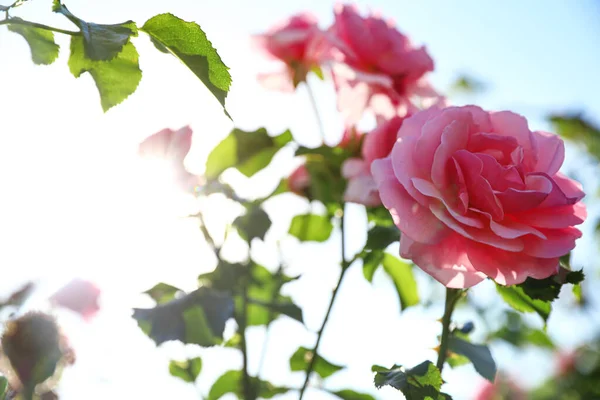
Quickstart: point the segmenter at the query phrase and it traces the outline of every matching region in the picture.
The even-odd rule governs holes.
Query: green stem
[[[325,131],[322,119],[319,112],[318,107],[315,96],[310,85],[306,79],[305,85],[309,98],[312,107],[318,126],[321,138],[323,144],[325,140]]]
[[[249,400],[255,400],[256,398],[255,393],[248,370],[248,357],[246,337],[247,323],[247,310],[248,304],[247,291],[247,287],[244,287],[242,297],[242,307],[241,314],[238,319],[239,329],[241,333],[241,337],[240,348],[242,352],[243,362],[242,388],[243,398]]]
[[[257,377],[260,378],[261,376],[262,369],[266,359],[268,345],[270,333],[270,326],[275,317],[275,313],[272,307],[268,307],[268,311],[267,324],[265,332],[265,337],[263,343],[257,374]],[[277,296],[283,285],[283,265],[280,265],[276,273],[275,278],[276,283],[271,294],[271,298],[270,299],[271,303],[275,303]]]
[[[450,332],[450,327],[452,315],[457,302],[460,298],[462,294],[462,290],[447,288],[446,291],[445,307],[442,322],[443,327],[437,362],[437,367],[441,372],[447,357],[448,349],[448,343]]]
[[[68,35],[73,36],[80,36],[82,32],[78,31],[73,31],[52,27],[42,24],[34,22],[24,20],[16,18],[8,18],[0,21],[0,25],[4,25],[9,24],[29,26],[32,27],[51,31]]]
[[[312,356],[305,372],[306,375],[304,383],[300,390],[299,400],[302,400],[309,383],[310,376],[313,371],[318,356],[318,352],[322,337],[329,318],[343,279],[352,262],[348,262],[345,257],[346,242],[344,225],[345,215],[345,205],[342,203],[342,214],[340,219],[341,235],[341,272],[337,283],[334,290],[325,316],[317,335],[317,340],[313,349],[312,350]]]

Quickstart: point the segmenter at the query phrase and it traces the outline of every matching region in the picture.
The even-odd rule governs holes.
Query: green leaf
[[[458,92],[470,94],[481,93],[486,89],[486,85],[482,82],[474,78],[469,76],[463,75],[456,79],[456,80],[451,86],[451,91]]]
[[[38,65],[48,65],[53,63],[57,58],[59,54],[59,47],[55,42],[53,32],[48,30],[30,26],[17,24],[9,24],[8,27],[9,30],[22,36],[26,40],[29,45],[33,62]],[[20,20],[22,19],[14,17],[10,20]]]
[[[533,299],[525,293],[521,287],[517,286],[506,286],[496,285],[497,290],[500,294],[506,303],[516,310],[522,312],[537,312],[543,319],[546,322],[550,314],[552,307],[549,301],[535,300]]]
[[[317,215],[313,214],[306,214],[302,215],[298,215],[293,218],[288,233],[302,241],[309,241],[324,242],[329,238],[333,230],[333,226],[328,216]]]
[[[361,256],[363,260],[363,274],[365,278],[370,282],[372,282],[374,274],[380,265],[384,258],[385,254],[383,251],[373,251],[371,252],[362,252]]]
[[[304,324],[302,309],[293,303],[289,299],[289,302],[273,302],[269,303],[256,300],[250,298],[248,303],[258,305],[267,309],[268,309],[277,314],[283,314]],[[281,296],[280,299],[285,299],[285,296]]]
[[[584,145],[592,156],[600,160],[600,128],[579,114],[574,113],[562,115],[556,114],[549,116],[549,120],[554,126],[557,133],[568,140]]]
[[[218,400],[226,394],[234,394],[239,399],[243,399],[242,387],[241,383],[242,377],[242,372],[240,371],[231,370],[226,372],[216,380],[209,391],[208,400]],[[251,377],[250,380],[253,388],[258,388],[258,397],[266,399],[270,399],[279,394],[282,394],[287,392],[291,389],[275,386],[269,382],[261,380],[255,377]]]
[[[207,159],[205,175],[209,180],[217,178],[221,173],[229,168],[236,168],[245,176],[250,177],[267,166],[268,166],[274,156],[279,150],[293,139],[291,132],[289,130],[277,136],[273,137],[269,136],[265,129],[261,128],[253,132],[248,132],[235,128],[231,133],[212,150]]]
[[[495,362],[488,347],[484,345],[474,344],[453,335],[449,337],[449,350],[453,352],[467,357],[472,363],[476,371],[483,377],[493,383],[494,382],[497,370]]]
[[[352,155],[346,151],[338,147],[333,147],[323,146],[313,149],[300,146],[296,152],[296,156],[305,156],[305,166],[310,176],[310,186],[307,191],[308,199],[320,201],[334,212],[338,208],[343,196],[345,189],[345,181],[341,174],[341,167],[344,161]]]
[[[150,309],[134,309],[133,318],[137,320],[141,329],[159,345],[167,341],[176,340],[184,343],[197,344],[203,346],[211,346],[221,342],[226,321],[233,316],[233,299],[229,294],[205,287],[201,287],[193,292]]]
[[[391,244],[400,240],[400,233],[398,229],[394,226],[382,226],[376,225],[368,231],[367,240],[365,247],[365,249],[374,250],[384,250]]]
[[[505,341],[516,347],[523,347],[528,345],[532,345],[553,350],[556,347],[548,335],[542,330],[532,328],[526,324],[520,314],[512,311],[506,311],[506,322],[497,331],[493,332],[488,335],[488,340],[500,339]]]
[[[390,227],[394,226],[394,222],[392,217],[390,213],[386,208],[382,206],[383,207],[369,208],[367,209],[367,213],[368,221],[378,226],[383,226]]]
[[[417,285],[412,272],[412,266],[409,264],[404,262],[389,254],[385,254],[382,261],[382,266],[387,274],[392,280],[396,288],[399,298],[401,309],[416,305],[419,303],[419,298]]]
[[[201,371],[202,367],[202,359],[198,357],[192,359],[184,361],[176,361],[174,360],[170,362],[169,369],[171,375],[179,378],[186,382],[191,383],[195,382]]]
[[[415,400],[432,399],[436,400],[447,399],[452,399],[448,395],[440,392],[441,386],[443,381],[439,370],[431,361],[426,361],[406,371],[401,365],[396,365],[389,369],[378,366],[373,366],[372,370],[376,373],[374,380],[376,388],[380,388],[387,385],[402,391],[407,400]]]
[[[153,16],[144,24],[141,30],[149,34],[153,41],[159,43],[181,61],[196,75],[218,100],[223,107],[226,114],[230,116],[225,109],[225,100],[231,84],[231,76],[228,68],[223,62],[204,32],[198,24],[191,22],[187,22],[169,13]]]
[[[122,51],[124,46],[128,44],[131,36],[137,36],[138,32],[136,25],[133,21],[129,21],[119,24],[105,25],[86,22],[75,16],[59,1],[54,1],[53,7],[53,11],[62,14],[77,26],[81,31],[85,53],[86,57],[94,61],[108,61],[114,59]]]
[[[9,390],[9,387],[8,380],[5,376],[1,375],[0,376],[0,400],[5,400]]]
[[[271,221],[267,213],[257,204],[249,203],[251,204],[246,205],[247,210],[245,214],[235,219],[233,223],[241,237],[248,242],[250,242],[255,238],[264,239],[267,232],[271,226]]]
[[[314,355],[313,351],[304,347],[299,347],[295,353],[290,357],[290,369],[293,371],[305,371]],[[316,355],[317,359],[314,361],[313,370],[315,372],[323,379],[324,379],[343,369],[344,367],[332,363],[326,360],[320,355]]]
[[[114,106],[119,104],[135,91],[142,77],[142,72],[139,68],[139,56],[136,49],[132,43],[126,44],[118,55],[113,59],[109,61],[95,61],[86,57],[84,50],[84,41],[82,36],[73,36],[71,39],[71,54],[68,62],[71,73],[78,79],[85,71],[91,75],[95,82],[100,94],[102,107],[105,112]]]
[[[449,352],[446,362],[449,364],[451,368],[455,368],[460,366],[465,365],[470,363],[470,360],[466,357],[455,353]]]
[[[162,304],[173,300],[178,293],[182,293],[182,290],[173,286],[161,282],[157,284],[154,287],[142,293],[148,294],[157,304]]]
[[[344,400],[375,400],[375,398],[369,394],[359,393],[353,390],[347,389],[335,392],[331,392],[333,395]]]

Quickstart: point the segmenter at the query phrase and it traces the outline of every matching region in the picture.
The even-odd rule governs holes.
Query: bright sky
[[[190,208],[187,199],[166,194],[136,159],[137,142],[163,128],[191,124],[197,134],[188,165],[200,173],[205,154],[233,127],[216,102],[191,73],[173,59],[157,52],[144,36],[136,39],[144,76],[138,91],[121,105],[104,115],[91,77],[73,78],[66,67],[68,38],[58,37],[64,51],[54,66],[34,67],[25,41],[0,26],[0,177],[3,206],[0,210],[0,264],[6,268],[0,284],[0,293],[7,293],[31,277],[43,280],[48,294],[74,275],[95,279],[104,288],[104,309],[95,322],[85,326],[68,313],[60,317],[78,352],[77,365],[63,374],[62,400],[118,398],[177,399],[197,398],[196,389],[168,376],[167,366],[169,358],[182,358],[190,352],[202,354],[205,366],[198,384],[206,395],[208,384],[226,370],[240,367],[241,359],[235,352],[224,350],[195,350],[172,343],[157,351],[129,317],[130,306],[141,305],[138,293],[163,280],[190,290],[198,274],[213,267],[194,221],[176,218]],[[394,19],[403,32],[426,44],[437,65],[432,81],[444,90],[459,73],[466,72],[490,84],[489,93],[468,99],[490,109],[511,109],[529,116],[531,128],[547,129],[542,117],[546,111],[583,108],[592,115],[600,115],[599,81],[600,5],[592,0],[582,1],[424,2],[390,1],[358,1],[364,10],[368,7]],[[256,1],[143,0],[90,2],[82,0],[69,0],[66,4],[75,15],[102,23],[117,23],[131,18],[140,24],[157,13],[168,12],[200,23],[231,70],[234,82],[227,106],[238,126],[249,130],[263,125],[276,134],[289,127],[302,144],[317,144],[318,135],[305,92],[292,96],[266,92],[255,83],[255,74],[267,66],[252,53],[247,37],[298,11],[311,9],[326,26],[332,19],[333,2],[320,0]],[[328,389],[352,388],[377,394],[382,400],[399,396],[392,390],[374,391],[370,365],[416,364],[427,358],[433,359],[440,307],[411,309],[400,316],[392,285],[378,273],[373,286],[364,280],[358,264],[349,273],[322,343],[322,354],[332,362],[352,366],[327,380]],[[339,237],[334,235],[328,244],[300,247],[292,240],[283,241],[291,274],[306,271],[305,277],[289,289],[290,294],[304,308],[307,326],[314,331],[319,327],[338,272]],[[261,375],[276,384],[301,386],[303,374],[286,374],[288,359],[299,345],[312,346],[316,335],[304,332],[296,322],[282,319],[272,325],[270,351]],[[599,311],[586,315],[569,310],[568,297],[549,323],[549,333],[568,348],[592,336],[600,323]],[[501,367],[511,365],[517,382],[532,385],[553,370],[549,355],[533,350],[518,353],[505,346],[494,346],[493,351]],[[445,371],[446,389],[458,400],[469,399],[480,381],[471,367]],[[268,267],[274,267],[273,242],[285,232],[292,214],[274,201],[267,211],[278,217],[266,243],[255,256]],[[339,138],[341,126],[331,88],[323,85],[316,88],[330,144]],[[25,18],[71,29],[70,23],[59,15],[49,15],[51,0],[33,0],[17,12]],[[571,148],[568,173],[578,169],[590,194],[598,190],[591,178],[596,171]],[[249,181],[230,175],[244,193],[274,185],[280,177],[266,172]],[[364,217],[355,206],[349,229],[351,252],[359,249],[364,240]],[[254,372],[259,362],[263,330],[250,331],[253,347],[249,359]],[[423,297],[441,292],[424,274],[417,274]],[[477,298],[493,305],[493,285],[482,284],[474,291]],[[287,197],[286,209],[304,210],[306,203]],[[590,249],[592,224],[588,224],[582,247]],[[575,260],[591,268],[589,254],[579,252]],[[308,393],[311,400],[332,398],[315,390]],[[473,316],[460,310],[456,319],[464,322]],[[279,159],[280,171],[292,167]],[[41,300],[31,307],[45,307]],[[280,398],[295,399],[293,393]]]

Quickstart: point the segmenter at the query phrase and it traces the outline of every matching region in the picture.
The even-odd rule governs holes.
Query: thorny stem
[[[74,31],[66,30],[59,28],[52,27],[42,24],[34,22],[24,20],[16,18],[6,18],[0,21],[0,25],[12,24],[17,25],[21,25],[33,27],[51,31],[68,35],[73,36],[80,36],[82,32],[78,31]]]
[[[448,351],[448,343],[450,332],[451,317],[457,302],[461,298],[463,291],[456,289],[447,288],[446,291],[445,307],[442,322],[443,327],[437,362],[437,367],[441,372],[447,357]]]
[[[299,400],[302,400],[305,392],[308,386],[309,380],[314,368],[318,356],[318,352],[321,340],[335,301],[345,274],[354,260],[347,261],[345,257],[346,242],[344,226],[345,214],[344,215],[345,207],[342,203],[342,214],[340,219],[341,235],[341,272],[337,283],[334,290],[325,316],[317,335],[317,340],[313,349],[312,350],[312,356],[305,372],[306,374],[304,383],[300,390]]]

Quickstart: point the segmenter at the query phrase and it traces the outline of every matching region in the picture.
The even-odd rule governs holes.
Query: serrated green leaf
[[[391,244],[400,240],[400,233],[398,229],[394,226],[384,226],[376,225],[368,231],[366,244],[364,249],[373,250],[384,250]]]
[[[267,232],[271,226],[271,221],[267,213],[257,204],[248,204],[246,214],[239,217],[234,220],[233,225],[238,231],[241,237],[248,242],[250,242],[255,238],[264,239]]]
[[[133,21],[129,21],[119,24],[106,25],[87,22],[75,16],[59,1],[55,1],[53,7],[53,11],[62,14],[77,26],[80,30],[86,57],[94,61],[108,61],[113,59],[121,52],[132,36],[137,36],[138,32],[136,25]]]
[[[154,16],[144,24],[141,30],[149,34],[154,41],[159,43],[187,66],[203,83],[219,101],[227,115],[230,116],[225,109],[225,100],[231,84],[231,76],[228,68],[224,63],[200,26],[193,22],[187,22],[171,14],[167,13]]]
[[[324,242],[329,238],[333,230],[333,226],[328,216],[317,215],[313,214],[306,214],[302,215],[298,215],[293,218],[288,233],[302,241],[309,241]]]
[[[53,32],[48,30],[30,26],[15,24],[14,23],[7,26],[9,30],[22,36],[26,40],[29,45],[33,62],[38,65],[48,65],[53,63],[57,58],[59,54],[59,47],[55,42]],[[10,20],[21,20],[18,18],[14,17]]]
[[[401,309],[405,309],[411,306],[417,305],[419,302],[419,298],[416,280],[414,278],[411,265],[398,259],[390,254],[385,254],[382,261],[382,265],[385,272],[392,280],[396,289],[399,298]]]
[[[182,293],[182,290],[171,285],[166,284],[161,282],[157,284],[154,287],[142,293],[149,295],[157,304],[162,304],[170,301],[174,299],[177,293]]]
[[[483,377],[493,383],[494,382],[497,370],[495,362],[488,347],[484,345],[474,344],[455,336],[450,336],[448,343],[449,350],[453,352],[467,357],[472,363],[476,371]]]
[[[293,139],[291,132],[289,130],[277,136],[273,137],[269,136],[265,129],[261,128],[253,132],[248,132],[235,128],[231,133],[212,150],[208,157],[206,164],[205,176],[209,179],[215,179],[223,172],[229,168],[235,168],[249,178],[259,171],[268,166],[274,156],[279,150]]]
[[[497,290],[500,294],[506,303],[516,310],[522,312],[536,312],[542,317],[544,321],[547,321],[552,308],[550,302],[539,300],[534,300],[525,293],[521,287],[513,286],[505,287],[507,286],[496,285]]]
[[[313,351],[304,347],[299,347],[295,353],[290,357],[290,369],[293,371],[305,371],[314,356]],[[324,379],[343,369],[345,367],[331,363],[319,355],[316,355],[317,358],[314,363],[313,370],[316,373],[323,379]]]
[[[176,361],[174,360],[170,362],[169,367],[170,374],[175,377],[179,378],[186,382],[191,383],[195,382],[201,371],[202,367],[202,359],[198,357],[192,359],[183,361]]]
[[[137,89],[142,76],[142,72],[139,68],[139,56],[136,49],[132,43],[126,44],[118,55],[110,61],[94,61],[86,57],[84,50],[84,42],[82,36],[73,36],[71,39],[71,54],[68,62],[71,73],[78,79],[83,73],[87,72],[91,75],[95,82],[100,94],[102,107],[105,112],[109,109],[123,101]]]
[[[439,370],[431,361],[426,361],[406,371],[401,365],[396,365],[390,369],[377,366],[371,367],[376,373],[374,380],[377,389],[387,385],[402,391],[407,400],[421,400],[430,398],[435,400],[450,399],[449,395],[439,392],[443,381]]]
[[[347,389],[338,391],[330,393],[333,394],[333,395],[344,400],[375,400],[375,398],[369,394],[359,393],[353,390]]]

